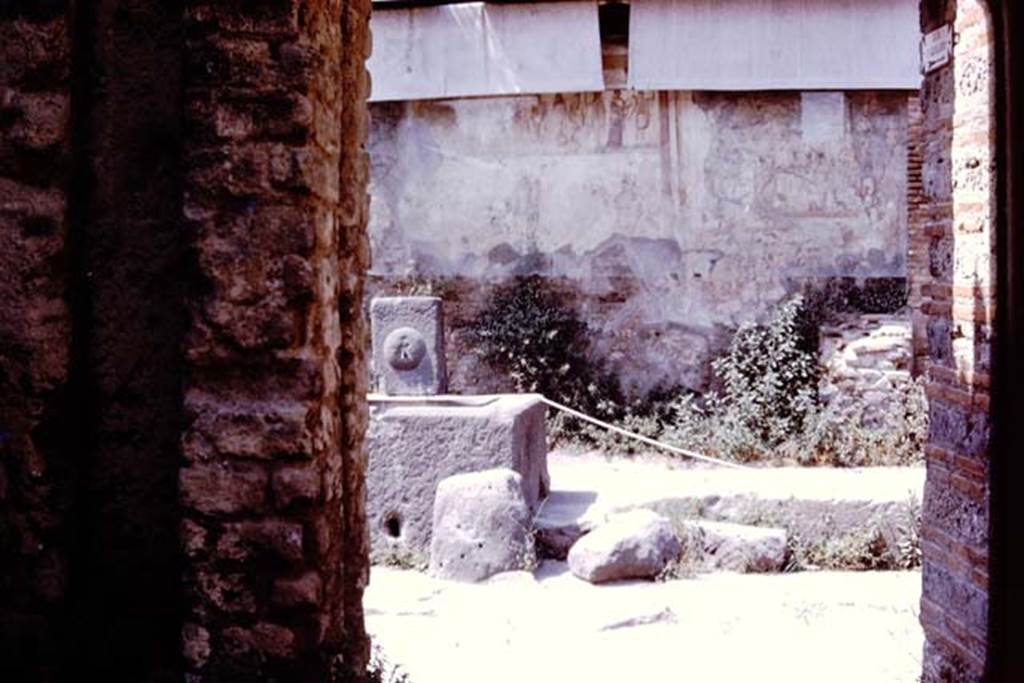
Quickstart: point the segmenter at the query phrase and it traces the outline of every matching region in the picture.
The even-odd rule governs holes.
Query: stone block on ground
[[[442,302],[438,297],[381,297],[373,300],[370,307],[372,346],[372,369],[376,382],[385,393],[391,395],[424,395],[443,394],[447,389],[447,377],[444,350],[444,336]]]
[[[681,554],[682,546],[670,522],[665,518],[649,510],[640,509],[610,516],[608,520],[578,540],[568,552],[568,565],[574,575],[592,583],[601,583],[614,580],[634,578],[654,578]]]
[[[703,569],[742,572],[777,572],[783,569],[786,558],[787,532],[783,529],[701,520],[688,520],[683,524],[686,531],[688,552],[701,553],[700,563]]]
[[[531,528],[532,514],[523,497],[521,475],[509,469],[494,469],[449,476],[438,484],[433,515],[433,532],[430,551],[430,573],[436,577],[464,581],[481,581],[499,573],[525,569],[532,564],[534,556]]]

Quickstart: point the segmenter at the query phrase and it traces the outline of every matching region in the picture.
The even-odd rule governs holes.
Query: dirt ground
[[[436,580],[414,571],[374,567],[364,602],[369,633],[391,663],[400,667],[411,683],[586,681],[590,683],[675,681],[916,682],[920,671],[923,635],[917,618],[922,579],[919,572],[809,572],[771,575],[711,574],[659,583],[631,581],[595,586],[575,578],[561,562],[546,561],[535,573],[517,572],[499,575],[482,584],[460,584]]]

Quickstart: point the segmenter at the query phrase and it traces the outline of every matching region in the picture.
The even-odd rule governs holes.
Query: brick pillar
[[[187,665],[195,680],[276,678],[307,681],[324,680],[341,656],[356,669],[366,645],[357,604],[362,588],[351,583],[366,571],[365,543],[348,547],[364,530],[360,525],[362,400],[338,394],[364,387],[361,328],[350,324],[366,258],[363,241],[364,191],[349,185],[361,181],[364,162],[341,153],[363,134],[351,130],[360,103],[355,66],[343,56],[353,35],[365,14],[338,0],[196,1],[186,2],[186,128],[184,212],[200,286],[190,295],[191,327],[186,340],[186,426],[182,444],[186,464],[180,474],[188,611],[182,634]]]
[[[908,283],[908,305],[910,309],[913,335],[913,351],[912,374],[919,377],[924,371],[927,359],[927,316],[922,312],[923,290],[931,280],[929,257],[929,235],[927,229],[927,222],[929,203],[924,191],[922,175],[923,153],[923,123],[920,96],[916,91],[908,97],[907,207],[908,245],[907,273]]]
[[[928,360],[928,391],[931,421],[924,506],[922,624],[925,630],[924,680],[981,680],[987,649],[988,614],[990,371],[992,325],[994,317],[994,268],[992,34],[986,11],[978,0],[928,0],[922,4],[922,29],[927,32],[953,20],[958,38],[953,63],[925,76],[922,96],[925,141],[923,173],[932,282],[924,287],[922,310],[927,317]]]
[[[70,21],[67,2],[0,3],[0,296],[0,680],[50,680],[56,677],[59,633],[67,589],[67,521],[73,461],[69,460],[66,399],[70,361],[71,315],[64,299],[69,280],[65,269],[70,165],[71,55]]]

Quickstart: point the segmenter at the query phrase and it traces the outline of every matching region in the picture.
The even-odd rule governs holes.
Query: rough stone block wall
[[[340,458],[342,466],[343,506],[340,540],[344,547],[342,594],[345,639],[343,657],[360,670],[369,659],[369,642],[365,635],[362,595],[369,578],[369,538],[365,512],[367,455],[365,445],[368,415],[365,397],[369,389],[367,346],[369,336],[363,311],[365,274],[370,262],[368,231],[370,197],[368,193],[370,161],[367,149],[369,114],[366,101],[370,93],[370,77],[364,65],[372,50],[369,23],[371,9],[370,0],[344,0],[341,25],[343,51],[341,65],[342,87],[339,237],[339,292],[337,307],[342,333],[337,352],[340,374],[338,390],[340,416]]]
[[[47,681],[56,676],[56,656],[68,587],[68,511],[71,501],[68,485],[73,464],[65,444],[70,356],[71,315],[64,296],[69,283],[65,262],[68,233],[68,179],[70,175],[71,58],[72,50],[68,2],[0,3],[0,278],[0,546],[0,678],[19,681],[32,676]]]
[[[363,486],[366,373],[362,282],[367,265],[366,112],[369,1],[200,2],[174,0],[0,2],[0,478],[0,680],[63,680],[85,676],[122,680],[320,680],[339,671],[364,668],[369,655],[360,603],[368,572]]]
[[[366,250],[359,235],[366,200],[362,191],[341,188],[365,178],[365,159],[342,159],[341,148],[362,139],[358,94],[366,85],[355,57],[366,52],[366,5],[330,0],[286,0],[272,3],[186,2],[186,138],[184,216],[201,285],[191,296],[185,401],[188,423],[183,436],[184,467],[180,473],[188,610],[183,639],[188,670],[204,681],[239,675],[318,681],[343,663],[356,668],[365,664],[358,584],[347,584],[365,573],[365,529],[360,528],[361,428],[364,418],[357,393],[340,404],[340,390],[363,390],[360,326],[341,328],[353,317]],[[341,440],[356,453],[339,458]],[[348,39],[357,47],[344,59]]]
[[[923,516],[923,593],[920,618],[926,634],[924,680],[981,680],[987,651],[988,615],[990,371],[992,325],[994,317],[993,124],[992,33],[985,7],[979,0],[935,1],[922,3],[922,28],[925,33],[951,21],[958,36],[953,62],[925,77],[922,100],[925,139],[923,173],[931,282],[923,287],[922,312],[927,316],[928,386],[931,426]]]
[[[837,324],[822,327],[820,333],[819,358],[823,371],[819,384],[819,394],[825,404],[840,409],[863,408],[863,414],[856,415],[863,423],[875,426],[884,424],[886,417],[900,408],[900,398],[911,386],[912,337],[911,326],[904,316],[863,315],[851,316]]]

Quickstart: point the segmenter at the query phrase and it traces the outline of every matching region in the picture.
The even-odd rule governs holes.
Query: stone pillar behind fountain
[[[388,395],[423,395],[444,394],[447,389],[447,382],[444,349],[444,331],[441,299],[434,297],[385,297],[374,299],[371,304],[373,371],[378,388]]]
[[[384,394],[371,394],[368,432],[367,515],[373,561],[424,564],[431,545],[434,498],[438,482],[452,475],[505,467],[521,474],[524,499],[534,512],[550,490],[546,456],[546,407],[538,395],[518,394],[475,396],[446,395],[443,312],[441,299],[431,297],[383,297],[370,302],[374,383]]]

